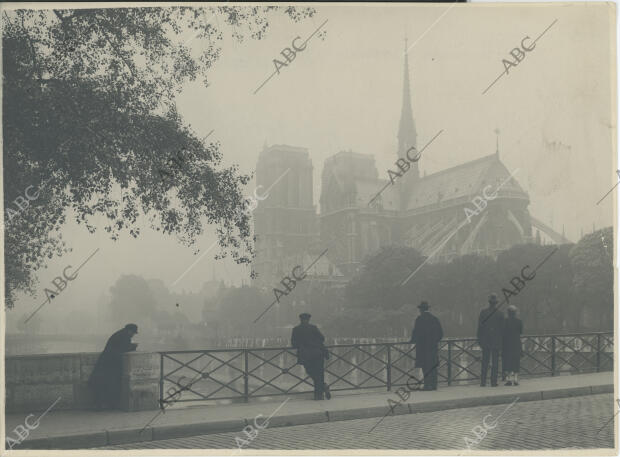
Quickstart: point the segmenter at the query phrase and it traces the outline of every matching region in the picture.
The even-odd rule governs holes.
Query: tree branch
[[[32,41],[29,35],[27,28],[25,27],[23,14],[21,17],[21,26],[24,32],[24,36],[28,43],[31,53],[31,57],[33,69],[32,73],[36,73],[40,81],[42,78],[42,73],[37,61],[36,56],[36,52]]]
[[[95,15],[93,16],[104,36],[104,37],[108,43],[113,49],[121,60],[122,60],[129,70],[133,78],[138,79],[133,69],[131,62],[129,62],[122,52],[110,38],[107,32],[100,22],[98,17]],[[111,27],[113,26],[107,21],[105,22]]]

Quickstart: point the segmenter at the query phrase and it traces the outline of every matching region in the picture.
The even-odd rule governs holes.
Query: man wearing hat
[[[135,351],[137,344],[131,342],[131,338],[138,333],[137,325],[131,323],[114,333],[108,340],[104,349],[97,361],[89,380],[89,385],[93,391],[96,408],[101,409],[108,408],[112,409],[120,407],[121,376],[122,374],[122,355],[126,352]]]
[[[424,390],[437,390],[437,369],[439,364],[438,349],[438,343],[443,337],[443,332],[442,327],[438,318],[429,312],[429,303],[423,300],[418,306],[420,313],[415,322],[410,342],[416,344],[416,353],[415,368],[422,368],[424,379]]]
[[[324,342],[325,338],[317,327],[309,323],[311,315],[307,313],[299,314],[300,324],[292,329],[291,344],[297,351],[298,363],[303,365],[308,375],[312,378],[314,385],[314,400],[323,400],[323,394],[328,400],[331,399],[331,394],[327,385],[324,381],[324,359],[328,358],[327,350],[324,346]]]
[[[491,373],[491,386],[498,386],[498,371],[499,355],[502,344],[504,321],[503,312],[499,311],[497,295],[492,293],[489,297],[489,306],[481,311],[479,317],[477,333],[478,342],[482,350],[481,377],[481,386],[486,386],[486,382],[489,362],[490,360],[492,364]]]

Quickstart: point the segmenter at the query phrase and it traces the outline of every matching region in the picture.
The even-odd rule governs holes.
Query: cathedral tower
[[[262,285],[275,285],[296,265],[301,265],[304,257],[318,239],[318,224],[315,207],[313,203],[313,165],[306,148],[283,145],[273,145],[260,152],[256,169],[256,183],[259,194],[264,196],[253,213],[254,219],[254,230],[256,237],[256,257],[254,263],[254,269],[259,275],[255,283]]]

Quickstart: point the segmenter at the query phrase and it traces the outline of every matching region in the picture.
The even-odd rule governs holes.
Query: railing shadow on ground
[[[308,393],[312,392],[312,382],[302,366],[298,365],[295,349],[288,347],[274,347],[160,352],[160,406],[171,402],[165,392],[182,388],[182,395],[175,397],[174,402],[247,401],[251,398],[269,397]],[[325,378],[332,391],[361,391],[365,389],[386,389],[406,385],[408,378],[414,375],[415,345],[405,342],[347,344],[327,346],[330,357],[325,363]],[[613,370],[613,333],[608,332],[566,334],[528,335],[522,337],[523,350],[520,377],[552,376]],[[471,384],[479,381],[481,350],[475,338],[446,338],[439,343],[439,356],[438,377],[440,384],[449,386]]]

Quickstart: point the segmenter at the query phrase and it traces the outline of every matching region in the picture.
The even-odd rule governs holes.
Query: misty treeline
[[[472,255],[463,256],[448,263],[426,263],[403,287],[398,286],[426,259],[413,249],[395,246],[386,247],[366,260],[360,273],[345,286],[336,286],[306,278],[254,323],[255,319],[274,301],[274,291],[268,288],[225,286],[222,282],[206,281],[199,292],[172,293],[161,280],[147,279],[137,275],[122,275],[94,307],[85,306],[79,313],[71,312],[71,318],[57,310],[58,331],[83,334],[85,328],[94,328],[93,333],[119,328],[127,322],[139,324],[142,350],[197,349],[230,343],[232,338],[266,338],[266,344],[280,345],[290,337],[291,328],[298,322],[298,314],[309,311],[330,342],[339,337],[408,338],[420,301],[429,300],[432,312],[440,318],[446,336],[475,336],[478,312],[487,305],[488,294],[495,293],[504,301],[503,289],[519,293],[508,296],[508,303],[517,306],[527,334],[600,331],[611,331],[613,326],[613,305],[612,228],[607,228],[584,236],[577,244],[569,244],[557,246],[531,244],[519,245],[501,253],[497,259]],[[532,277],[518,292],[510,281],[524,270],[526,276],[531,277],[536,266],[548,257]],[[25,332],[37,327],[40,317],[35,317],[32,327],[20,329]],[[46,332],[55,333],[46,319]]]
[[[57,306],[53,303],[25,323],[25,318],[31,313],[27,310],[19,314],[11,314],[9,323],[15,322],[15,328],[8,328],[9,333],[16,331],[33,334],[46,335],[53,334],[104,335],[118,329],[131,322],[139,325],[141,338],[150,341],[165,339],[178,338],[187,332],[195,334],[204,330],[204,323],[201,317],[206,297],[214,296],[220,284],[215,282],[205,282],[199,291],[193,292],[175,292],[170,290],[161,279],[147,279],[137,274],[126,274],[120,276],[109,289],[93,302],[85,302],[77,309]]]
[[[475,255],[466,255],[447,263],[427,263],[403,286],[399,286],[426,258],[413,248],[397,246],[384,247],[376,254],[366,259],[360,273],[344,287],[329,286],[309,279],[298,283],[295,289],[271,309],[256,324],[252,322],[274,299],[273,290],[260,290],[253,287],[223,288],[208,302],[207,309],[214,310],[210,330],[222,336],[288,336],[301,311],[311,312],[313,321],[330,337],[408,337],[413,321],[418,314],[417,305],[423,300],[430,301],[431,311],[441,319],[446,336],[474,336],[479,311],[487,306],[489,294],[496,293],[500,301],[509,300],[501,306],[516,305],[527,334],[598,331],[608,331],[613,329],[613,241],[611,227],[586,235],[577,244],[553,245],[523,244],[500,253],[496,259]],[[534,269],[548,257],[531,280],[524,281],[524,286],[512,280],[523,272],[531,278]],[[519,290],[512,284],[519,284]]]
[[[447,336],[475,336],[478,313],[487,306],[489,294],[496,293],[504,311],[508,305],[517,306],[526,334],[611,330],[613,326],[613,254],[612,227],[584,236],[577,244],[551,245],[523,244],[500,253],[496,259],[474,255],[463,256],[448,263],[426,264],[402,287],[395,286],[408,277],[424,259],[412,248],[387,247],[365,263],[364,271],[349,284],[346,293],[346,313],[333,318],[334,327],[355,328],[356,324],[362,327],[365,334],[380,332],[395,333],[404,326],[409,329],[418,313],[416,306],[423,300],[429,300],[431,311],[440,318]],[[523,279],[523,275],[532,279]]]

